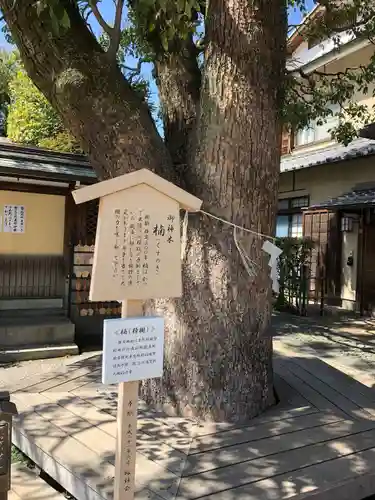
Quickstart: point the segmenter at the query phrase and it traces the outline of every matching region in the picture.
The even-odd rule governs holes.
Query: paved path
[[[65,496],[55,490],[36,474],[34,470],[28,468],[24,465],[18,463],[12,465],[11,474],[12,472],[12,488],[8,495],[8,500],[64,500]]]
[[[276,351],[287,353],[288,350],[296,352],[305,357],[317,357],[363,384],[375,390],[375,321],[345,318],[306,318],[283,314],[275,314],[273,318],[274,334],[274,347]]]
[[[276,349],[287,348],[293,350],[297,350],[303,355],[314,356],[318,357],[369,387],[375,387],[375,321],[363,319],[337,318],[306,318],[284,314],[274,314],[273,323],[275,331],[274,344]],[[20,362],[12,364],[0,365],[0,390],[12,390],[14,385],[18,385],[21,381],[38,374],[42,375],[58,371],[66,371],[69,365],[96,354],[91,352],[82,354],[60,358]]]
[[[369,387],[375,387],[375,321],[363,319],[337,318],[306,318],[285,314],[274,314],[273,323],[275,331],[274,344],[276,349],[286,348],[299,351],[302,355],[315,356],[320,358]],[[58,371],[66,371],[69,365],[91,356],[96,353],[91,352],[82,354],[60,358],[20,362],[12,364],[0,365],[0,390],[12,390],[13,385],[18,385],[21,381],[38,374],[42,375]]]
[[[86,359],[96,354],[95,352],[89,352],[79,355],[67,356],[59,358],[25,361],[0,365],[0,390],[7,390],[13,393],[13,388],[23,381],[38,375],[43,376],[58,371],[62,373],[68,370],[68,367],[78,361]]]

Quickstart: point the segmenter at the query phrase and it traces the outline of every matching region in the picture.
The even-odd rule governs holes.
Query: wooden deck
[[[136,476],[138,500],[191,500],[201,498],[208,500],[272,500],[313,498],[317,500],[359,500],[375,492],[375,392],[350,378],[319,360],[277,355],[275,359],[275,384],[281,400],[278,406],[241,428],[226,424],[199,423],[185,418],[173,418],[151,411],[141,404],[139,414]],[[103,387],[100,382],[100,358],[96,356],[70,366],[62,372],[20,382],[12,396],[20,413],[14,424],[13,440],[16,445],[78,500],[100,500],[112,498],[116,425],[116,392],[113,387]]]

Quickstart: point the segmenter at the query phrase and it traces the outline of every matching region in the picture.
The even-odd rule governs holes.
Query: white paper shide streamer
[[[264,242],[262,249],[265,252],[270,255],[269,263],[270,271],[270,275],[272,282],[272,288],[275,293],[279,293],[279,284],[277,272],[277,265],[278,259],[282,251],[281,249],[272,243],[268,240]]]

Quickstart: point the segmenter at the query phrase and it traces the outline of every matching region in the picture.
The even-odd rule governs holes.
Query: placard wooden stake
[[[138,395],[139,381],[134,382],[120,383],[118,389],[117,433],[116,446],[115,474],[114,489],[114,500],[133,500],[135,492],[135,471],[136,455],[137,421]],[[122,318],[143,316],[143,302],[139,300],[122,301]]]

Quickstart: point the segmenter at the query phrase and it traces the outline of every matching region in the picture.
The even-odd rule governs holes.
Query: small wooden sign
[[[102,384],[109,384],[136,381],[145,379],[162,377],[163,371],[164,327],[164,319],[160,317],[141,317],[135,318],[108,319],[104,321],[103,355],[102,360]]]
[[[100,202],[89,300],[94,301],[123,300],[125,299],[144,300],[153,298],[178,297],[182,292],[180,246],[180,230],[179,209],[199,210],[202,201],[147,170],[142,170],[77,190],[73,194],[76,202],[81,203],[99,197]]]

